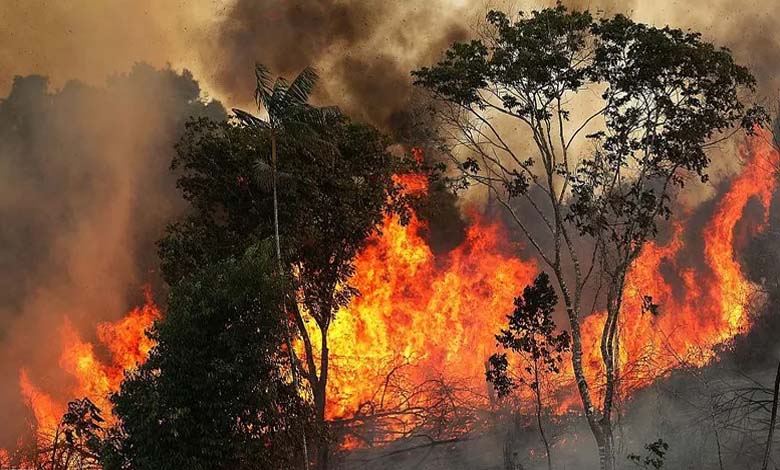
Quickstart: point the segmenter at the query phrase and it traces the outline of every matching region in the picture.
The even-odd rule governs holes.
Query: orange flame
[[[494,335],[503,325],[514,298],[539,270],[535,261],[520,259],[503,226],[472,213],[464,243],[445,254],[436,255],[421,234],[427,226],[413,215],[409,224],[403,227],[397,217],[386,217],[380,231],[356,259],[356,273],[351,283],[362,292],[347,309],[340,311],[330,330],[331,370],[327,413],[330,418],[350,416],[365,403],[374,399],[391,366],[401,361],[414,364],[412,381],[437,373],[468,380],[484,390],[485,359],[496,349]],[[756,199],[765,209],[763,224],[777,182],[775,174],[763,165],[777,162],[777,153],[765,140],[754,139],[745,144],[745,166],[718,201],[712,218],[701,231],[703,241],[702,266],[687,266],[678,256],[687,250],[683,237],[685,221],[674,223],[672,236],[666,244],[648,243],[628,275],[620,331],[621,392],[623,396],[682,365],[703,366],[715,356],[712,347],[727,341],[750,326],[744,302],[751,288],[736,258],[734,230],[750,200]],[[143,363],[152,345],[143,333],[161,313],[149,298],[145,306],[132,311],[122,321],[98,325],[98,339],[111,355],[111,363],[100,360],[93,344],[83,341],[67,322],[62,329],[63,350],[59,366],[75,378],[75,385],[56,398],[34,386],[26,369],[20,372],[20,387],[35,416],[39,430],[50,431],[55,428],[69,398],[88,396],[103,410],[108,410],[107,394],[118,389],[125,370]],[[587,376],[597,384],[602,371],[598,342],[605,315],[598,312],[584,319],[582,328]],[[563,369],[558,412],[579,407],[570,368]],[[427,191],[425,175],[399,175],[395,179],[411,193]],[[644,311],[643,297],[649,295],[661,307],[658,316]]]
[[[519,259],[502,226],[474,216],[463,244],[445,255],[435,256],[419,232],[426,227],[414,217],[406,228],[391,216],[384,221],[381,232],[357,258],[353,283],[363,294],[339,314],[331,329],[332,373],[330,377],[328,411],[329,417],[346,417],[374,398],[390,367],[400,359],[416,364],[417,379],[423,380],[427,372],[444,372],[451,377],[469,377],[475,387],[484,387],[485,359],[495,350],[494,334],[502,327],[514,297],[531,281],[538,269],[534,261]],[[704,366],[714,355],[712,347],[729,340],[750,325],[744,304],[751,289],[736,258],[733,232],[749,200],[757,198],[766,211],[777,184],[775,174],[764,166],[777,160],[776,150],[757,137],[746,144],[746,166],[718,201],[714,215],[701,234],[704,241],[704,267],[681,266],[677,256],[684,252],[683,223],[677,222],[667,245],[648,244],[628,275],[620,332],[621,395],[646,385],[681,365]],[[586,374],[593,383],[599,384],[603,368],[598,345],[605,314],[599,312],[584,319],[582,327]],[[563,394],[556,408],[560,413],[581,406],[573,384],[573,373],[567,360],[563,373]],[[643,296],[651,296],[662,312],[657,316],[643,310]],[[421,180],[406,176],[397,180],[419,192]],[[666,279],[661,273],[661,265],[667,265],[678,279]]]
[[[110,361],[106,362],[99,357],[95,349],[97,345],[84,341],[66,318],[60,330],[62,349],[59,361],[59,367],[73,377],[75,383],[69,388],[54,395],[41,390],[30,380],[29,373],[25,368],[20,371],[20,386],[23,396],[33,412],[37,431],[44,435],[52,435],[66,410],[68,401],[76,398],[89,397],[101,410],[111,422],[109,395],[119,389],[125,370],[137,367],[143,363],[153,345],[151,341],[144,333],[161,314],[147,290],[145,305],[134,309],[119,321],[102,323],[97,326],[97,334],[100,344],[110,353]]]

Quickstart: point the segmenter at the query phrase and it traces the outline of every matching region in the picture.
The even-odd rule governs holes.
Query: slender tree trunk
[[[281,255],[279,230],[278,203],[278,189],[277,166],[278,157],[277,152],[277,147],[275,135],[271,134],[272,170],[272,184],[273,200],[274,222],[274,235],[276,258],[278,266],[279,276],[283,275],[283,265]],[[294,387],[296,391],[300,390],[300,386],[294,354],[291,336],[287,322],[287,318],[285,318],[285,331],[286,335],[285,340],[288,351],[289,358]],[[301,427],[302,449],[303,453],[304,469],[309,470],[309,459],[306,434],[306,422]],[[286,307],[284,312],[286,317],[287,313]],[[286,305],[286,301],[282,305]]]
[[[274,236],[277,261],[281,270],[282,264],[280,245],[278,200],[277,189],[278,184],[277,177],[277,147],[275,135],[272,135],[271,140],[272,162],[272,175],[273,197],[274,227]]]
[[[614,277],[607,300],[607,316],[602,333],[601,346],[602,359],[605,367],[606,382],[600,424],[602,431],[603,445],[599,447],[602,464],[602,469],[609,470],[615,467],[614,440],[612,422],[612,413],[618,385],[618,321],[623,299],[622,295],[624,286],[626,269],[620,268]]]
[[[771,456],[771,451],[772,447],[774,430],[776,423],[778,404],[778,397],[780,390],[780,363],[778,363],[773,393],[773,401],[771,413],[770,423],[762,468],[762,470],[767,470]]]
[[[602,427],[597,417],[590,393],[590,388],[584,373],[582,358],[583,354],[581,333],[579,319],[579,313],[572,300],[571,294],[560,271],[554,270],[562,293],[571,330],[572,342],[572,365],[578,390],[580,396],[587,422],[596,442],[599,455],[601,470],[613,470],[607,466],[611,459],[605,458],[606,445]]]
[[[318,447],[317,470],[327,470],[328,466],[329,448],[328,437],[325,432],[326,426],[325,418],[327,381],[329,365],[328,359],[329,355],[327,337],[327,327],[321,329],[321,345],[320,368],[320,375],[314,388],[314,394],[316,417],[319,427],[322,433],[318,443]]]
[[[539,380],[539,373],[537,361],[534,359],[534,371],[536,386],[535,391],[534,389],[536,400],[536,415],[538,428],[545,450],[548,470],[552,470],[551,455],[550,447],[544,429],[541,416],[542,412],[541,387],[541,384]]]

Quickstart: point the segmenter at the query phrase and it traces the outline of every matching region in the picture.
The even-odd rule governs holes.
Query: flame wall
[[[494,336],[503,325],[512,305],[512,299],[530,282],[540,267],[535,261],[518,258],[518,247],[509,245],[504,227],[473,215],[464,243],[445,255],[436,258],[420,233],[421,226],[417,218],[404,228],[393,218],[386,219],[381,233],[358,258],[354,284],[362,293],[347,310],[340,312],[332,328],[331,343],[334,370],[330,383],[330,416],[349,415],[366,402],[374,400],[390,368],[400,361],[415,362],[419,381],[438,372],[454,378],[469,378],[474,388],[484,390],[484,363],[496,347]],[[688,224],[684,216],[673,223],[671,236],[665,244],[648,243],[628,275],[620,331],[621,394],[625,395],[682,366],[703,366],[714,356],[713,346],[726,342],[750,325],[745,305],[752,287],[743,274],[735,248],[735,229],[749,201],[756,199],[764,210],[764,219],[756,221],[758,230],[766,220],[771,197],[777,186],[777,155],[764,135],[746,142],[741,153],[746,165],[719,197],[709,221],[703,228]],[[586,373],[597,390],[603,373],[599,345],[604,318],[603,312],[586,317],[582,327]],[[556,405],[559,412],[580,406],[569,361],[564,362],[562,398]],[[687,229],[702,239],[703,252],[691,254],[682,237]],[[661,310],[657,316],[642,309],[643,296],[651,296]],[[703,264],[688,267],[681,261],[682,255],[703,257]],[[672,271],[662,275],[664,264]]]
[[[330,331],[332,370],[329,383],[328,415],[332,418],[349,417],[368,402],[376,402],[389,372],[400,364],[412,364],[411,384],[440,375],[469,383],[476,390],[485,390],[484,371],[486,358],[495,350],[494,334],[503,326],[513,299],[539,270],[537,262],[518,258],[518,246],[511,244],[505,228],[497,222],[484,220],[477,212],[472,213],[464,242],[446,254],[435,255],[423,236],[425,224],[413,216],[410,223],[403,227],[396,217],[387,217],[380,232],[358,256],[353,284],[362,292],[347,309],[340,312]],[[685,217],[672,223],[672,234],[665,244],[648,243],[628,276],[620,332],[621,393],[622,397],[681,366],[702,367],[715,356],[713,347],[728,341],[750,326],[745,303],[752,287],[743,274],[735,247],[735,230],[750,200],[757,201],[765,211],[762,219],[753,222],[753,230],[763,229],[772,195],[777,188],[777,154],[761,136],[748,141],[743,148],[744,167],[717,200],[709,222],[703,227],[688,226]],[[135,309],[119,322],[98,325],[99,345],[83,341],[67,321],[60,328],[62,347],[58,366],[75,379],[72,387],[51,394],[37,386],[24,368],[19,375],[21,391],[33,412],[39,431],[52,432],[70,398],[88,396],[103,410],[109,409],[106,396],[120,386],[123,370],[141,364],[152,345],[143,333],[160,313],[148,297],[146,306]],[[598,346],[604,313],[588,316],[582,324],[586,372],[597,392],[602,369]],[[557,392],[560,401],[553,404],[559,413],[580,407],[570,366],[566,360]],[[704,263],[697,267],[685,266],[679,261],[688,248],[683,236],[685,230],[698,230]],[[642,298],[650,294],[661,309],[657,315],[642,310]],[[404,180],[413,191],[424,191],[424,179],[413,176]],[[106,361],[97,356],[96,347],[107,350]],[[381,397],[389,403],[404,397]],[[664,263],[672,273],[662,274]]]

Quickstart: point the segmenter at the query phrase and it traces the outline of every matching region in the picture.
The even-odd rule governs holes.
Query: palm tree
[[[270,157],[259,155],[255,165],[255,176],[258,183],[264,187],[271,186],[273,202],[275,250],[279,273],[284,273],[279,226],[278,188],[280,178],[288,178],[291,176],[277,170],[280,153],[300,151],[312,154],[324,155],[330,152],[337,152],[336,148],[325,139],[320,138],[320,131],[327,122],[338,116],[339,112],[335,107],[315,107],[307,102],[319,78],[315,69],[307,66],[291,83],[282,77],[272,80],[269,70],[261,63],[255,67],[256,82],[255,99],[260,112],[266,115],[265,119],[239,109],[233,109],[237,118],[244,124],[266,138],[270,143]],[[298,389],[299,385],[295,356],[291,343],[291,335],[288,328],[286,338],[294,384]],[[305,433],[303,443],[305,469],[309,469],[309,460]],[[322,468],[326,465],[322,447],[322,443],[317,467]],[[295,316],[299,329],[303,328],[303,319]],[[318,417],[319,422],[324,423],[324,415]],[[293,315],[298,315],[294,310]]]
[[[256,177],[259,183],[267,186],[269,175],[273,193],[274,225],[274,236],[277,262],[282,268],[281,248],[278,218],[278,196],[277,192],[279,176],[278,165],[280,145],[284,142],[288,149],[295,152],[296,148],[326,147],[332,151],[332,146],[326,141],[318,137],[317,127],[338,114],[338,109],[331,107],[320,108],[312,106],[308,102],[311,93],[319,78],[315,69],[307,67],[290,83],[281,76],[272,81],[269,70],[263,64],[258,64],[255,69],[256,81],[255,99],[259,110],[267,115],[266,120],[239,109],[232,109],[240,121],[267,137],[271,144],[270,165],[261,156],[256,163]]]

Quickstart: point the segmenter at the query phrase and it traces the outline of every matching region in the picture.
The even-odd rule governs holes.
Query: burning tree
[[[747,106],[745,95],[754,91],[755,80],[747,69],[734,63],[730,52],[703,41],[700,34],[639,24],[622,15],[595,19],[589,12],[570,11],[561,5],[513,18],[502,12],[490,11],[479,39],[451,45],[438,65],[413,72],[417,83],[438,97],[436,111],[443,122],[442,147],[460,170],[452,182],[458,189],[478,184],[503,208],[553,274],[562,297],[572,336],[572,365],[584,413],[597,445],[601,469],[615,468],[612,422],[619,377],[618,328],[626,275],[647,241],[656,237],[659,220],[670,217],[673,199],[690,174],[705,181],[712,148],[742,127],[749,132],[765,118],[762,109]],[[588,310],[583,304],[583,294],[592,290],[607,310],[600,338],[601,378],[588,377],[584,372],[581,323]],[[592,396],[598,381],[604,381],[602,397]],[[527,137],[534,156],[524,157],[529,149],[517,137]],[[518,136],[517,128],[528,132]]]

